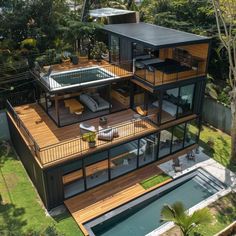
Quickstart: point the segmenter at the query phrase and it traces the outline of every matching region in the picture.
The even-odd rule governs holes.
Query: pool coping
[[[199,203],[194,206],[188,210],[190,214],[191,213],[197,209],[194,208],[198,209],[198,205],[202,205],[205,201],[208,206],[209,202],[208,204],[209,199],[212,199],[212,202],[215,201],[215,195],[218,195],[221,191],[225,191],[226,185],[220,181],[212,175],[207,171],[200,167],[198,168],[193,170],[182,175],[163,185],[158,188],[152,189],[151,191],[144,194],[143,195],[136,198],[127,203],[120,206],[100,216],[96,217],[96,218],[84,223],[83,225],[87,231],[91,236],[95,236],[95,235],[92,230],[92,228],[99,224],[108,220],[115,216],[120,214],[133,207],[147,200],[152,198],[152,197],[160,195],[161,197],[167,191],[172,188],[177,186],[189,180],[195,176],[200,172],[201,173],[202,171],[207,174],[211,178],[215,180],[221,185],[222,189],[213,195]],[[169,222],[162,225],[156,229],[147,234],[148,236],[159,235],[161,231],[165,232],[167,229],[167,227],[173,228],[173,223]]]

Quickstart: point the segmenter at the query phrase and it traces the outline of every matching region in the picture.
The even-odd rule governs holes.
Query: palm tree
[[[200,225],[202,225],[211,223],[212,219],[211,215],[208,209],[206,208],[195,211],[192,215],[188,215],[183,204],[181,202],[177,202],[171,205],[164,205],[161,212],[161,221],[167,221],[165,222],[171,221],[177,226],[179,227],[181,231],[184,236],[189,236],[192,230]]]

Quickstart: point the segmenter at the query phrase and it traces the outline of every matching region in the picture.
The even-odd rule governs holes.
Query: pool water
[[[126,211],[119,215],[92,228],[93,233],[97,236],[120,236],[124,235],[129,236],[142,236],[149,233],[160,226],[161,226],[160,218],[160,214],[162,207],[166,204],[171,204],[177,201],[183,202],[187,210],[190,208],[219,191],[219,188],[210,180],[205,180],[197,175],[196,176],[172,190],[168,192],[160,197],[146,201]]]
[[[72,72],[65,73],[61,74],[53,75],[51,76],[54,81],[62,86],[66,86],[84,83],[98,80],[111,78],[111,75],[100,68],[92,68],[84,70],[84,69]]]

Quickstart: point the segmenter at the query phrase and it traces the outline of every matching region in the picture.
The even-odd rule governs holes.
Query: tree
[[[215,15],[217,26],[219,37],[228,55],[229,72],[228,77],[228,82],[232,90],[229,92],[231,104],[231,115],[232,119],[231,124],[231,163],[236,165],[236,0],[212,0],[214,8]]]
[[[206,208],[195,211],[192,215],[188,215],[185,210],[184,206],[181,202],[177,202],[171,205],[166,205],[162,208],[161,215],[161,220],[167,222],[172,221],[175,225],[179,227],[181,231],[184,236],[189,236],[191,231],[192,231],[201,225],[208,224],[211,222],[212,218],[208,209]]]

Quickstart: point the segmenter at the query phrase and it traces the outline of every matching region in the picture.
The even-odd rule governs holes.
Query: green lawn
[[[150,188],[167,180],[171,178],[170,176],[164,173],[161,173],[163,174],[153,176],[145,180],[144,180],[141,182],[140,183],[144,189],[146,189]]]
[[[27,174],[20,161],[16,159],[12,150],[8,156],[3,156],[3,148],[0,147],[0,198],[0,235],[10,235],[10,231],[13,235],[64,235],[73,236],[83,235],[75,222],[68,212],[66,212],[58,216],[53,218],[45,215],[45,213],[38,196],[34,188],[28,178]],[[29,232],[36,232],[36,234],[29,234]],[[53,234],[49,233],[53,231]]]
[[[207,126],[203,126],[203,128],[200,135],[200,139],[199,144],[204,148],[204,152],[211,157],[224,166],[233,171],[236,172],[236,166],[231,164],[230,162],[231,142],[231,137],[228,135],[220,131],[213,128],[211,128]],[[191,126],[190,131],[192,133],[196,133],[196,128],[193,126]],[[208,145],[210,144],[214,144],[212,146]]]

